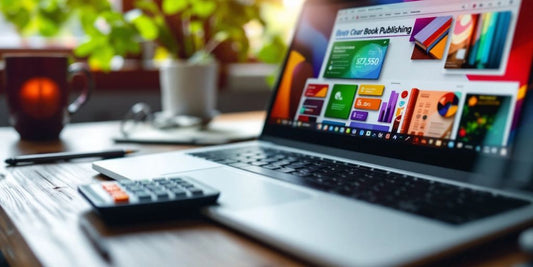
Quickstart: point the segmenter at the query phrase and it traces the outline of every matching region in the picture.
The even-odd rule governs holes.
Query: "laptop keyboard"
[[[531,204],[527,201],[496,194],[424,179],[379,169],[298,153],[256,146],[243,148],[229,149],[189,154],[194,156],[293,183],[379,205],[456,225],[466,223]]]

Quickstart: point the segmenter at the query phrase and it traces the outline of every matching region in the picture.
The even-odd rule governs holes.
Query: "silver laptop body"
[[[531,46],[531,37],[523,38],[520,25],[527,1],[426,1],[380,5],[375,1],[307,1],[304,6],[278,86],[273,98],[261,137],[255,141],[166,153],[99,161],[92,164],[95,170],[114,179],[139,179],[164,176],[187,175],[221,190],[219,205],[206,208],[204,213],[214,220],[249,235],[314,264],[352,266],[386,266],[428,262],[444,255],[520,228],[533,219],[533,206],[529,204],[463,223],[454,224],[350,197],[289,182],[282,179],[203,159],[190,154],[255,147],[269,148],[373,168],[436,183],[455,185],[530,202],[533,195],[523,189],[531,175],[531,154],[527,134],[531,134],[527,121],[527,96],[521,95],[520,90],[526,90],[530,72],[531,52],[523,68],[527,80],[497,81],[485,77],[507,77],[506,65],[514,63],[522,41]],[[495,30],[492,37],[497,48],[486,48],[492,65],[457,63],[459,58],[468,59],[475,45],[472,41],[460,43],[457,38],[462,38],[459,23],[468,25],[467,15],[488,32],[492,23],[508,30]],[[496,134],[478,133],[460,132],[474,117],[466,116],[466,106],[494,121],[505,121],[497,126],[504,128]],[[369,71],[364,67],[344,73],[335,72],[336,67],[347,68],[336,60],[347,57],[356,65],[358,59],[375,66]],[[437,96],[437,109],[428,114],[413,102],[424,103]],[[433,120],[427,131],[416,125],[418,115]],[[493,101],[490,108],[468,105],[488,97]],[[403,126],[410,109],[413,114],[409,126]],[[413,88],[419,89],[417,96],[402,96],[403,90],[413,95]],[[399,125],[394,125],[394,115],[404,115]],[[349,89],[338,85],[358,85],[351,95]],[[476,33],[474,24],[469,35],[475,38],[484,33]],[[288,91],[284,90],[288,76],[293,78]],[[402,70],[395,69],[399,63],[408,66]],[[514,116],[520,121],[519,127],[512,123]],[[406,109],[397,113],[402,100]],[[439,69],[436,74],[424,69]],[[320,86],[325,86],[326,92],[320,92]],[[409,53],[404,53],[399,49],[409,49]],[[399,79],[404,74],[411,78]],[[303,82],[297,81],[302,74]]]

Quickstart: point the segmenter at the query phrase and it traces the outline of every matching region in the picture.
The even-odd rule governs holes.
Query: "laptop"
[[[280,77],[273,93],[262,132],[258,140],[182,151],[99,161],[92,164],[95,170],[114,179],[137,179],[165,176],[189,176],[222,191],[218,205],[206,208],[205,213],[210,218],[314,264],[378,266],[425,263],[458,250],[523,227],[533,220],[532,163],[533,105],[529,91],[533,46],[529,10],[533,10],[533,2],[524,0],[428,1],[350,1],[310,0],[304,3]]]

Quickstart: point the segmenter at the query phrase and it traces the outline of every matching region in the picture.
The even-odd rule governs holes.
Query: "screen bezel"
[[[437,148],[404,143],[398,143],[382,141],[375,139],[318,131],[314,129],[308,129],[270,123],[269,124],[271,112],[277,96],[283,72],[287,66],[288,55],[282,65],[281,72],[274,87],[274,91],[268,105],[268,112],[260,139],[266,140],[270,137],[279,138],[336,148],[344,150],[357,152],[432,165],[464,171],[475,172],[480,161],[484,164],[501,164],[502,160],[512,159],[512,154],[507,158],[500,157],[492,155],[487,155],[475,151]],[[304,13],[309,6],[316,5],[336,5],[340,8],[344,5],[352,4],[350,7],[359,7],[397,3],[401,3],[401,0],[365,0],[356,2],[344,0],[309,0],[305,2],[296,24],[296,28],[294,33],[298,32]],[[520,128],[528,128],[522,126],[524,111],[527,108],[522,107],[519,116],[519,128],[515,131],[520,133]],[[530,96],[524,100],[524,106],[528,105],[532,97]],[[522,1],[520,9],[520,16],[523,16],[524,1]],[[508,147],[512,151],[514,146],[518,146],[516,141]],[[294,37],[290,44],[289,49],[294,46]],[[531,88],[531,81],[527,87],[528,93]],[[529,79],[531,79],[532,74],[530,73]]]

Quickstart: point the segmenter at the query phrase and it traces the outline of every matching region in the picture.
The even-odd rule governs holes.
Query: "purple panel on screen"
[[[324,102],[323,100],[322,100],[309,99],[305,100],[302,106],[301,114],[309,115],[313,115],[317,116],[320,115]]]
[[[392,91],[389,99],[389,103],[386,112],[387,114],[385,118],[385,122],[389,123],[392,122],[394,112],[393,112],[396,106],[398,99],[399,94],[394,91]]]
[[[366,121],[368,116],[368,112],[360,111],[353,111],[351,116],[351,120],[364,121]]]
[[[387,126],[378,125],[362,123],[355,122],[351,122],[350,125],[350,127],[361,129],[369,130],[373,130],[387,132],[389,131],[389,127]]]
[[[383,122],[385,118],[385,116],[384,118],[386,110],[387,104],[387,102],[383,102],[383,104],[381,106],[378,119],[379,122]]]

